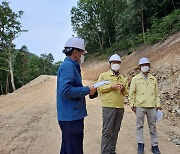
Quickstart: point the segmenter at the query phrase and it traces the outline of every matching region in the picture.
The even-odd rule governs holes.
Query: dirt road
[[[56,78],[51,76],[41,76],[33,81],[28,85],[27,85],[13,93],[5,96],[0,96],[0,154],[59,154],[59,147],[61,138],[61,134],[57,123],[56,116]],[[93,100],[89,100],[87,96],[87,104],[88,116],[85,120],[84,154],[100,154],[101,130],[102,121],[101,116],[101,101],[99,97]],[[118,139],[117,148],[117,154],[136,154],[135,123],[135,116],[130,110],[129,106],[125,106],[125,115],[122,124],[122,128]],[[163,120],[162,122],[158,124],[159,144],[162,154],[180,154],[180,148],[170,141],[168,139],[171,132],[178,132],[178,128],[170,125],[167,121]],[[145,126],[145,150],[146,154],[150,154],[150,138],[147,126],[147,123]],[[84,81],[84,84],[87,85],[91,83],[90,81]]]

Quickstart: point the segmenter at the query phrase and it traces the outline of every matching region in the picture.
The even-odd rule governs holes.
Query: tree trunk
[[[12,57],[11,52],[11,43],[8,48],[8,59],[9,69],[11,81],[12,89],[13,87],[13,93],[16,89],[14,82],[14,75],[13,71],[12,60],[11,55]]]
[[[0,82],[1,90],[1,94],[4,95],[3,89],[2,82]]]
[[[101,50],[101,53],[104,53],[103,44],[103,38],[101,39],[99,35],[99,33],[97,37],[95,36],[94,35],[94,40],[98,43]]]
[[[16,89],[14,82],[14,77],[12,64],[11,57],[10,55],[9,60],[9,69],[11,78],[11,82],[13,90],[13,93]]]
[[[173,3],[174,11],[176,9],[174,4],[174,0],[172,0],[172,5]]]
[[[144,44],[145,42],[145,33],[144,24],[144,20],[143,7],[143,0],[142,1],[142,10],[141,14],[142,20],[142,26],[143,36]]]
[[[20,80],[19,81],[23,87],[24,84],[19,77],[16,77]]]
[[[5,94],[8,94],[9,92],[9,72],[7,72],[6,83],[6,90]]]
[[[109,31],[108,34],[108,39],[110,47],[112,47],[111,40],[110,41]]]
[[[102,53],[104,53],[103,42],[103,36],[101,39],[98,33],[98,40],[100,47]]]

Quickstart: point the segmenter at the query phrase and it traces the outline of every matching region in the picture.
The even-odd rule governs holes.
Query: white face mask
[[[143,66],[142,68],[141,66],[141,71],[144,72],[148,72],[149,70],[149,66]]]
[[[111,67],[112,70],[116,72],[118,72],[120,69],[120,64],[112,64]]]
[[[81,63],[84,63],[85,56],[83,55],[81,55],[80,60]]]

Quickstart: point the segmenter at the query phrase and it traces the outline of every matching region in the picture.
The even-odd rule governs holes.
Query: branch
[[[0,68],[0,70],[7,71],[5,72],[10,72],[10,70],[4,68]]]
[[[18,75],[18,78],[21,84],[24,85],[24,84],[19,77]]]
[[[9,63],[9,60],[3,57],[0,57],[0,59],[2,59],[8,63]]]

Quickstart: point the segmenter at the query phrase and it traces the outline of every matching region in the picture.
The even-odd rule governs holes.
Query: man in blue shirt
[[[87,115],[86,106],[85,96],[89,94],[89,95],[93,95],[96,91],[96,90],[97,89],[92,86],[86,86],[86,87],[82,85],[81,71],[80,67],[80,63],[82,63],[84,58],[85,48],[84,41],[81,39],[72,37],[67,40],[63,53],[65,53],[66,57],[64,61],[60,66],[58,70],[57,79],[57,108],[58,120],[60,128],[62,132],[62,140],[60,154],[83,154],[83,149],[84,119]]]

